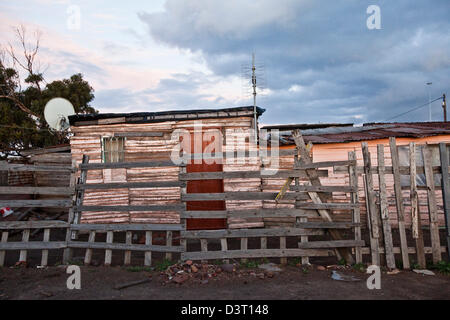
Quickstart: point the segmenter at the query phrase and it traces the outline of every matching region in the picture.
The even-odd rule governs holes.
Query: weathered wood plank
[[[30,229],[24,229],[22,235],[22,243],[26,243],[25,244],[29,241],[30,232]],[[27,260],[27,249],[26,251],[25,249],[20,251],[19,262],[23,262],[22,261],[26,262]],[[11,244],[11,243],[12,242],[8,243]]]
[[[162,137],[164,136],[164,132],[155,132],[157,131],[151,132],[146,132],[140,131],[142,132],[116,132],[114,133],[114,137]]]
[[[297,208],[307,209],[322,210],[350,210],[356,207],[359,207],[359,204],[345,203],[307,203],[303,202],[303,203],[298,204]]]
[[[49,172],[74,172],[75,170],[76,169],[68,166],[39,166],[23,164],[18,164],[6,163],[2,162],[4,163],[0,163],[0,171],[29,171],[34,172],[38,171]]]
[[[387,200],[386,181],[384,171],[385,162],[384,159],[384,144],[377,144],[377,155],[379,171],[378,177],[379,179],[379,186],[380,208],[381,222],[382,220],[385,249],[386,263],[388,268],[392,269],[396,268],[394,255],[393,250],[393,244],[392,233],[390,224],[389,219],[389,213]]]
[[[10,232],[4,231],[3,230],[0,244],[3,245],[7,244],[9,233]],[[1,252],[0,250],[0,267],[2,267],[4,266],[6,253],[3,249]]]
[[[41,261],[41,266],[47,266],[48,262],[48,249],[44,249],[42,252]],[[44,229],[43,242],[49,242],[50,238],[50,229],[46,228],[48,229]]]
[[[84,264],[86,265],[90,265],[91,263],[92,258],[92,254],[93,252],[91,248],[87,248],[85,253]],[[90,231],[89,234],[88,242],[90,243],[94,243],[95,242],[96,232],[94,231]]]
[[[448,171],[442,170],[442,184],[441,182],[442,189],[443,201],[445,218],[447,234],[447,245],[448,259],[450,262],[450,183]],[[439,146],[440,154],[441,168],[445,168],[449,166],[449,158],[448,151],[446,143],[440,143]]]
[[[410,175],[410,167],[408,166],[400,166],[398,167],[400,175]],[[343,174],[347,172],[348,171],[347,167],[337,166],[335,166],[333,172],[336,174]],[[385,166],[384,173],[387,174],[393,174],[393,167],[391,166]],[[417,174],[424,174],[424,167],[422,166],[417,166],[416,169]],[[364,172],[364,167],[362,166],[357,166],[356,168],[357,174],[363,174]],[[370,170],[374,174],[378,174],[380,169],[376,166],[372,166]],[[433,166],[433,172],[436,173],[441,173],[441,166]],[[448,170],[450,170],[450,167],[448,167]]]
[[[110,249],[106,249],[105,252],[105,263],[104,261],[105,266],[107,266],[111,265],[112,259],[112,250]],[[107,235],[106,240],[107,245],[109,245],[113,243],[113,237],[114,233],[111,231],[107,231]]]
[[[159,252],[182,252],[183,250],[181,246],[171,246],[171,247],[159,245],[135,244],[117,243],[95,242],[91,243],[87,242],[75,241],[69,241],[67,246],[71,248],[81,248],[102,249],[115,250],[128,251],[126,250],[135,251],[139,251],[148,252],[152,251]],[[29,243],[34,243],[33,241]],[[54,243],[53,241],[49,243]]]
[[[390,137],[389,140],[391,155],[392,165],[393,169],[394,185],[398,222],[398,226],[399,232],[402,251],[402,261],[404,269],[410,269],[410,263],[408,253],[407,239],[405,229],[405,217],[403,201],[402,196],[400,176],[399,163],[399,159],[398,152],[396,144],[396,140],[394,137]]]
[[[150,231],[146,231],[145,236],[145,245],[148,247],[152,247],[151,250],[146,250],[144,254],[144,265],[147,266],[151,266],[152,262],[152,250],[155,251],[157,251],[152,244],[152,232]]]
[[[310,229],[347,229],[360,226],[360,223],[348,222],[333,222],[323,221],[319,221],[317,222],[299,222],[296,226],[297,228]]]
[[[78,225],[71,225],[71,230],[84,231],[88,230],[103,231],[117,231],[115,232],[124,231],[146,231],[150,230],[155,231],[164,231],[168,230],[173,231],[179,231],[183,228],[178,224],[80,224]]]
[[[412,231],[416,244],[417,262],[421,268],[426,269],[426,261],[424,247],[424,243],[423,232],[421,226],[420,212],[419,199],[417,191],[416,168],[416,146],[414,142],[411,142],[409,146],[410,168],[410,192],[412,223]]]
[[[343,192],[348,193],[357,191],[355,187],[349,186],[322,186],[302,185],[294,186],[290,186],[290,191],[307,192],[328,192],[326,193],[335,192]]]
[[[306,169],[321,168],[339,166],[346,166],[355,165],[356,163],[356,159],[355,161],[351,160],[346,160],[342,161],[329,161],[319,162],[300,164],[296,164],[293,169]]]
[[[63,199],[59,200],[30,200],[0,200],[0,207],[5,207],[18,208],[22,207],[33,208],[68,208],[72,206],[72,201]]]
[[[257,217],[261,218],[284,217],[316,217],[318,216],[316,212],[311,210],[299,209],[291,209],[282,208],[278,209],[256,209],[234,210],[210,211],[181,211],[181,217],[184,218],[228,218],[232,217],[237,218],[246,218]]]
[[[351,203],[355,204],[359,204],[358,185],[358,176],[357,176],[355,167],[356,166],[352,165],[348,167],[349,183],[350,187],[354,189],[351,194]],[[355,240],[360,240],[362,239],[360,222],[361,224],[360,213],[360,208],[358,207],[353,209],[352,216],[352,221],[355,225],[354,230]],[[362,252],[360,247],[355,247],[355,257],[356,263],[362,263]],[[356,155],[355,151],[349,151],[348,154],[348,159],[356,162]]]
[[[257,237],[266,236],[264,237],[279,236],[286,236],[317,235],[323,235],[323,230],[312,230],[297,228],[265,228],[263,229],[232,229],[210,230],[203,230],[181,231],[181,236],[187,239],[210,238],[226,238]]]
[[[5,250],[9,251],[14,250],[20,250],[24,252],[28,250],[40,250],[49,249],[47,250],[56,249],[63,249],[67,247],[66,241],[53,241],[49,242],[39,241],[23,242],[25,241],[17,242],[12,242],[0,243],[0,250]],[[18,261],[25,261],[27,260],[20,260],[24,258],[26,259],[26,255],[23,255]]]
[[[4,195],[9,194],[15,195],[18,194],[44,195],[71,195],[76,191],[72,188],[67,187],[24,187],[4,186],[0,186],[0,194]]]
[[[277,197],[278,193],[266,192],[245,192],[241,191],[239,192],[234,192],[212,193],[189,193],[182,196],[182,201],[197,201],[220,200],[273,200]],[[292,193],[288,193],[284,195],[283,200],[293,200],[297,199],[302,200],[306,200],[307,198],[306,194]]]
[[[70,225],[67,222],[61,221],[43,220],[39,220],[41,221],[1,221],[0,224],[0,229],[4,229],[8,230],[15,229],[34,229],[57,228],[66,228]]]
[[[126,250],[124,254],[124,265],[130,265],[131,263],[131,252],[130,250]],[[131,231],[127,231],[126,234],[126,242],[125,242],[127,245],[131,245],[132,243],[132,233]]]
[[[247,251],[248,249],[248,238],[244,237],[242,238],[241,239],[240,249],[243,251]],[[248,259],[244,258],[242,259],[241,260],[242,263],[246,263]]]
[[[172,231],[166,231],[166,246],[168,246],[168,247],[172,246],[172,240],[173,236]],[[172,254],[173,253],[167,252],[165,256],[167,260],[172,260]]]
[[[151,162],[127,162],[105,163],[98,163],[80,164],[78,169],[91,170],[104,169],[127,168],[132,168],[155,167],[175,167],[179,166],[171,161],[153,161]]]
[[[431,242],[433,250],[432,257],[434,264],[442,260],[440,249],[440,241],[437,208],[435,193],[434,175],[432,171],[432,156],[431,151],[427,145],[424,145],[422,150],[424,162],[425,171],[425,175],[427,186],[428,209],[430,222],[430,226]]]
[[[156,181],[154,182],[138,182],[116,183],[107,183],[89,184],[77,185],[76,188],[77,190],[96,189],[107,189],[128,188],[154,188],[161,187],[165,188],[170,187],[177,187],[181,186],[181,183],[177,181]]]
[[[260,171],[240,171],[218,172],[202,172],[188,173],[180,174],[180,181],[204,180],[231,179],[246,179],[253,178],[276,179],[285,179],[291,177],[307,178],[307,174],[301,170],[280,170],[275,173],[271,175],[262,174]],[[319,177],[328,177],[328,170],[315,170]]]
[[[180,204],[169,204],[167,205],[141,205],[143,206],[136,205],[114,206],[87,206],[83,205],[79,206],[75,206],[75,210],[79,212],[86,211],[100,211],[98,212],[107,211],[116,211],[120,212],[137,211],[178,211],[184,207]]]
[[[379,237],[378,226],[376,202],[373,185],[373,178],[372,174],[370,170],[371,166],[371,162],[370,153],[368,149],[368,145],[365,141],[362,144],[362,149],[365,172],[364,177],[364,186],[366,202],[367,214],[367,221],[369,232],[371,252],[372,264],[379,266],[381,265],[379,249]]]

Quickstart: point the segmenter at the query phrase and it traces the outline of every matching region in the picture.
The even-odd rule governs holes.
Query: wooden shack
[[[281,125],[264,126],[261,128],[269,132],[276,130],[279,139],[280,149],[295,149],[295,144],[291,134],[293,129],[300,129],[306,143],[312,143],[312,156],[314,162],[329,161],[344,161],[348,159],[348,151],[356,151],[358,166],[363,166],[363,160],[361,142],[367,142],[371,157],[372,164],[377,166],[377,144],[383,144],[386,161],[385,166],[391,165],[390,160],[391,155],[389,143],[389,137],[395,137],[401,165],[408,166],[409,162],[409,142],[415,142],[418,147],[425,144],[431,147],[433,157],[432,166],[440,166],[439,142],[450,143],[450,122],[415,122],[413,123],[369,123],[362,126],[354,126],[350,124],[343,124],[339,125],[311,124]],[[423,225],[429,225],[427,195],[423,174],[419,174],[417,178],[420,209]],[[397,221],[393,175],[386,175],[386,183],[391,224],[396,225]],[[346,185],[346,171],[341,172],[330,167],[328,177],[320,178],[325,185]],[[411,208],[409,200],[409,177],[405,176],[403,196],[405,203],[406,221],[408,227],[411,223],[409,213]],[[436,194],[439,222],[439,226],[445,226],[445,220],[441,189],[436,187]],[[366,207],[362,176],[360,176],[359,184],[360,188],[359,193],[361,216],[362,222],[366,225]],[[280,168],[292,168],[293,162],[292,156],[280,156]],[[335,216],[336,221],[352,221],[349,213]],[[285,223],[293,223],[293,221],[282,221],[275,219],[269,219],[266,224],[279,225]],[[335,201],[348,201],[350,194],[343,193],[336,196]],[[281,187],[282,181],[271,181],[274,185],[264,187],[276,190]],[[423,166],[423,157],[418,151],[417,166]],[[435,175],[436,186],[440,185],[440,175]],[[374,187],[378,189],[378,179],[374,179]]]
[[[237,107],[217,110],[191,110],[113,114],[74,115],[69,117],[72,135],[70,141],[72,158],[79,164],[82,160],[83,155],[88,155],[91,163],[116,162],[136,162],[170,160],[171,153],[180,141],[175,131],[183,129],[193,134],[200,130],[201,134],[212,131],[222,133],[223,143],[223,151],[251,150],[257,148],[251,137],[240,139],[246,134],[254,133],[254,107]],[[85,190],[83,205],[155,205],[176,203],[180,201],[180,187],[168,187],[166,188],[129,188],[109,190]],[[177,166],[161,168],[114,168],[89,171],[86,183],[137,182],[152,181],[178,181],[179,170]],[[147,212],[143,211],[117,212],[82,212],[81,223],[179,223],[179,213],[172,211]],[[195,181],[188,182],[187,191],[194,193],[240,191],[260,191],[261,179],[227,179],[223,180]],[[188,229],[222,229],[227,223],[229,228],[238,227],[262,226],[262,221],[235,219],[209,219],[205,222],[200,219],[191,219],[187,224]],[[252,163],[231,163],[227,162],[210,164],[204,162],[188,164],[187,172],[227,171],[246,170],[259,170],[260,164],[257,156]],[[222,200],[218,201],[192,201],[187,203],[187,210],[200,210],[204,209],[213,210],[246,206],[246,208],[261,207],[261,201],[241,201]],[[200,154],[219,136],[212,134],[203,136]],[[257,118],[263,113],[264,109],[256,108]]]

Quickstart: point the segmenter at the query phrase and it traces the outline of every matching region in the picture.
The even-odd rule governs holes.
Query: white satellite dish
[[[69,128],[69,123],[68,116],[75,114],[74,108],[72,104],[66,99],[62,98],[54,98],[47,102],[44,111],[44,115],[45,119],[50,127],[58,131],[65,130]]]

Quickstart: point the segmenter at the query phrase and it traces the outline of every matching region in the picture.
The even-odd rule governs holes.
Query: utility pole
[[[259,143],[258,142],[258,137],[257,118],[256,99],[256,93],[257,95],[256,88],[256,72],[255,59],[255,55],[253,52],[252,57],[252,76],[253,96],[254,121],[255,139],[255,144]]]
[[[444,116],[444,122],[447,122],[447,118],[446,103],[446,96],[444,92],[443,96],[443,100],[442,105]]]

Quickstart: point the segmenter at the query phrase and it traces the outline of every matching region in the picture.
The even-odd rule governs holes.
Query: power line
[[[399,114],[395,116],[383,121],[384,122],[386,122],[399,117],[401,116],[409,113],[416,110],[428,105],[433,102],[434,102],[443,98],[443,96],[441,96],[433,100],[416,107],[413,108],[405,112]]]

